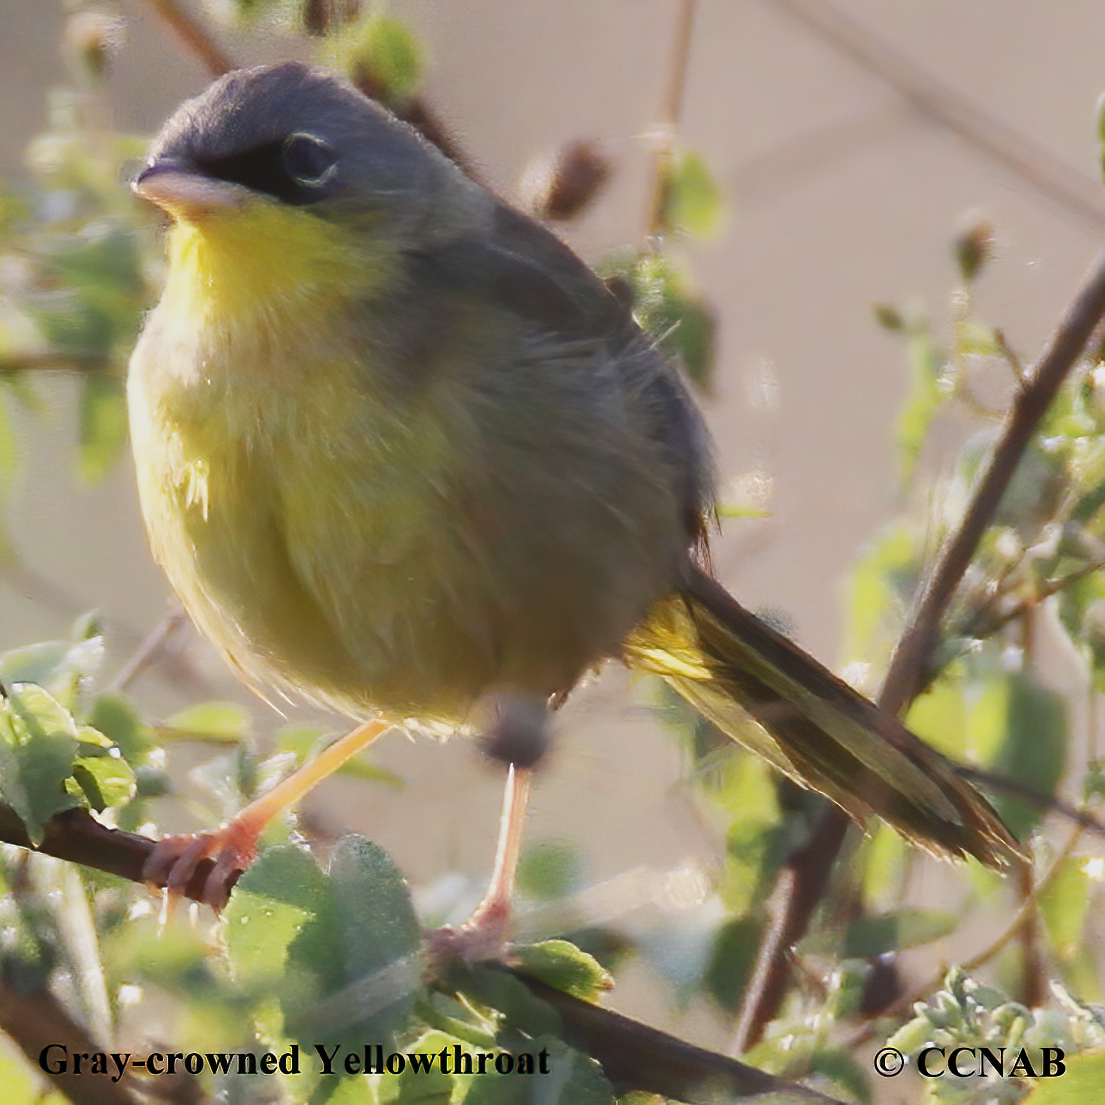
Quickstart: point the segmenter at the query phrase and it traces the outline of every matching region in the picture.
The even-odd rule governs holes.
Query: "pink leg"
[[[525,824],[532,781],[532,771],[511,764],[508,770],[495,864],[487,892],[470,917],[458,927],[446,926],[427,935],[431,958],[459,958],[468,962],[500,958],[505,950],[511,918],[516,875],[524,837]]]
[[[215,866],[205,883],[201,900],[220,911],[228,902],[231,882],[235,875],[245,870],[256,855],[259,836],[273,817],[305,794],[318,782],[337,769],[347,760],[370,745],[393,724],[385,718],[373,718],[334,742],[294,773],[243,809],[221,828],[213,833],[186,834],[167,837],[159,842],[144,864],[143,875],[146,882],[167,888],[170,905],[181,896],[202,859],[215,859]]]

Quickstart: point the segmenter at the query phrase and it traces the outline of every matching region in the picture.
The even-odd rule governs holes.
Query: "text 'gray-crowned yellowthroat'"
[[[872,810],[922,847],[995,865],[1017,847],[990,806],[940,755],[735,601],[702,567],[712,494],[706,431],[678,374],[599,279],[549,231],[503,204],[405,125],[340,79],[298,63],[233,72],[181,107],[164,129],[134,187],[171,216],[169,280],[132,357],[127,395],[141,500],[152,549],[195,623],[246,681],[370,719],[213,836],[162,847],[149,874],[180,889],[203,855],[218,855],[215,883],[248,860],[264,820],[396,720],[415,717],[457,726],[489,702],[499,703],[499,725],[523,728],[592,667],[609,656],[662,677],[725,732],[860,819]],[[515,834],[501,850],[491,913],[503,917],[528,776],[523,764],[508,798]]]

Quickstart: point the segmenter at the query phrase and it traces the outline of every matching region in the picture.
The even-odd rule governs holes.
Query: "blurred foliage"
[[[1059,987],[1056,991],[1058,1009],[1030,1009],[1010,999],[1000,990],[981,984],[957,968],[950,971],[941,989],[915,1006],[915,1016],[890,1037],[887,1044],[911,1055],[926,1047],[944,1048],[947,1053],[956,1047],[986,1048],[999,1060],[1008,1077],[1000,1077],[980,1059],[970,1058],[971,1068],[981,1072],[974,1077],[932,1079],[924,1101],[959,1105],[1051,1101],[1071,1104],[1085,1100],[1085,1075],[1068,1080],[1066,1073],[1052,1080],[1038,1080],[1050,1060],[1044,1049],[1061,1049],[1064,1064],[1077,1072],[1081,1062],[1100,1076],[1105,1055],[1105,1027],[1100,1012],[1075,1002]]]
[[[872,1101],[876,1087],[859,1045],[887,1039],[911,1056],[922,1046],[1064,1047],[1069,1074],[1050,1083],[1026,1077],[929,1080],[916,1100],[1058,1103],[1093,1100],[1105,1075],[1101,952],[1085,939],[1101,904],[1105,861],[1076,831],[1057,848],[1051,796],[1099,810],[1105,790],[1093,723],[1105,674],[1105,368],[1090,358],[1048,412],[946,618],[940,649],[908,724],[945,753],[1021,787],[994,800],[1034,853],[1032,877],[1019,887],[971,864],[944,875],[939,904],[925,898],[921,860],[883,826],[848,852],[812,930],[795,950],[799,983],[747,1061],[855,1102]],[[302,1055],[302,1072],[273,1083],[204,1071],[199,1089],[236,1105],[267,1102],[275,1092],[294,1102],[603,1105],[614,1092],[595,1062],[561,1042],[559,1017],[512,976],[491,967],[426,973],[418,918],[403,878],[380,848],[363,839],[311,840],[308,826],[272,825],[213,934],[176,924],[160,930],[144,888],[37,854],[0,846],[0,980],[58,996],[72,1021],[100,1039],[167,1040],[184,1052]],[[36,186],[20,194],[0,182],[0,558],[14,559],[2,522],[19,451],[9,423],[12,404],[41,415],[36,372],[60,368],[80,375],[80,475],[96,481],[117,462],[126,438],[122,380],[141,311],[156,299],[162,266],[149,215],[121,187],[119,168],[141,155],[145,143],[105,128],[100,80],[124,31],[118,18],[72,4],[64,37],[72,83],[52,93],[48,128],[27,151]],[[199,702],[167,719],[150,718],[124,693],[105,689],[101,628],[86,617],[67,640],[34,644],[0,655],[0,796],[37,842],[52,815],[79,807],[126,831],[149,831],[171,794],[211,827],[307,759],[329,735],[299,726],[256,735],[251,713],[230,702]],[[915,308],[877,305],[877,323],[902,340],[911,383],[898,426],[903,514],[859,559],[852,578],[845,651],[854,680],[874,689],[936,547],[959,520],[1003,417],[1005,394],[1026,375],[1000,330],[975,317],[972,290],[991,262],[993,229],[983,222],[964,229],[952,246],[958,277],[946,334]],[[766,897],[787,858],[814,831],[817,802],[735,748],[669,693],[654,704],[680,742],[701,815],[725,845],[697,922],[667,912],[653,927],[611,924],[516,949],[526,971],[583,1000],[597,1000],[632,956],[680,1003],[708,1002],[728,1022],[737,1017],[768,917]],[[675,150],[659,160],[655,240],[602,266],[609,285],[700,388],[709,390],[716,357],[716,321],[680,249],[686,236],[715,236],[726,217],[720,190],[697,151]],[[315,52],[449,148],[420,93],[427,60],[419,39],[381,6],[349,0],[238,0],[225,8],[241,21],[275,20],[314,39]],[[409,1054],[548,1057],[555,1079],[408,1069],[371,1078],[322,1076],[316,1041],[355,1056],[366,1041]],[[578,139],[549,160],[530,209],[563,222],[599,203],[614,165],[592,140]],[[531,845],[519,876],[521,903],[546,911],[590,892],[585,856],[559,841]],[[905,991],[906,950],[975,947],[974,916],[986,916],[996,938],[970,965],[915,991]],[[1061,698],[1035,662],[1044,633],[1085,664],[1091,686],[1083,703]],[[38,1100],[38,1073],[12,1048],[0,1048],[0,1082],[8,1101]],[[368,787],[403,784],[362,756],[342,770]],[[183,780],[167,771],[167,757],[182,743],[209,756]],[[440,914],[463,899],[467,886],[434,900]],[[1017,996],[1045,993],[1030,1007]]]
[[[843,1039],[887,1041],[895,1021],[876,1021],[857,1033],[856,1022],[903,998],[903,979],[886,969],[911,948],[965,942],[963,933],[976,913],[991,918],[993,940],[972,964],[993,974],[995,985],[982,987],[953,972],[944,991],[916,993],[916,1016],[888,1041],[913,1057],[925,1043],[998,1047],[1062,1047],[1087,1080],[1100,1070],[1102,959],[1085,937],[1105,880],[1100,844],[1075,827],[1058,853],[1048,842],[1059,826],[1048,806],[1057,795],[1100,811],[1102,791],[1094,722],[1097,695],[1105,686],[1105,542],[1105,370],[1093,355],[1076,370],[1045,417],[945,618],[939,650],[906,720],[914,731],[960,762],[1007,780],[1013,789],[993,791],[993,801],[1014,832],[1034,846],[1034,876],[1017,890],[973,863],[943,877],[939,910],[918,897],[919,859],[892,831],[881,825],[844,863],[811,931],[796,949],[804,980],[747,1059],[786,1077],[813,1076],[849,1100],[866,1101],[874,1093],[867,1066],[858,1065]],[[851,580],[845,650],[850,676],[873,694],[927,569],[945,536],[959,523],[1004,417],[1005,398],[1026,374],[1001,331],[975,317],[972,291],[989,261],[992,229],[983,224],[968,228],[953,245],[960,281],[952,296],[948,338],[915,309],[880,304],[875,320],[903,342],[912,385],[899,423],[903,513],[859,558]],[[665,717],[682,733],[692,772],[726,830],[728,848],[717,891],[726,911],[699,982],[722,1009],[736,1015],[767,915],[764,898],[786,857],[811,831],[801,795],[710,735],[709,727],[664,698]],[[1020,1077],[934,1080],[913,1090],[918,1101],[1006,1102],[1081,1099],[1021,1073]],[[1087,701],[1070,701],[1051,687],[1037,664],[1037,652],[1058,646],[1061,654],[1082,659],[1093,683]],[[1048,984],[1067,999],[1029,1009],[1010,994],[1047,992]],[[991,407],[978,396],[1000,393]],[[996,905],[1014,896],[1011,912]]]
[[[664,193],[662,200],[661,229],[665,231],[678,230],[700,238],[710,238],[719,234],[724,223],[725,210],[721,191],[701,154],[688,150],[679,152],[673,161],[664,181]]]
[[[364,16],[345,25],[329,39],[326,59],[335,67],[347,73],[356,85],[386,104],[396,105],[411,97],[421,85],[425,62],[421,45],[400,21],[369,11]]]
[[[659,248],[638,254],[620,255],[600,265],[599,269],[614,293],[632,305],[636,318],[643,329],[655,338],[660,348],[680,365],[694,384],[702,391],[709,391],[715,367],[716,319],[713,310],[696,290],[685,266],[674,253]]]

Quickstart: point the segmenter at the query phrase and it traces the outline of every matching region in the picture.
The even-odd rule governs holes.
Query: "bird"
[[[724,733],[862,822],[873,812],[930,852],[1001,866],[1019,847],[989,803],[945,758],[732,597],[710,572],[707,544],[715,522],[714,462],[704,421],[679,371],[638,324],[629,305],[549,230],[494,196],[407,125],[337,75],[293,61],[232,71],[178,109],[157,138],[132,188],[168,215],[168,269],[162,298],[147,315],[130,363],[126,393],[140,501],[151,549],[196,626],[249,686],[338,711],[360,724],[216,832],[161,841],[146,876],[179,893],[204,856],[216,860],[205,897],[225,904],[231,879],[254,856],[263,823],[333,768],[402,720],[485,733],[509,764],[502,833],[492,885],[465,931],[492,934],[481,947],[502,946],[531,778],[551,712],[586,674],[610,659],[661,677]]]

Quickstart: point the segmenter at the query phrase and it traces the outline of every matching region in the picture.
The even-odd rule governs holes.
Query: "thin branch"
[[[728,178],[742,210],[758,203],[778,201],[785,191],[801,184],[811,175],[834,163],[848,159],[874,142],[885,139],[901,130],[906,123],[916,123],[916,117],[903,105],[895,103],[862,110],[852,116],[783,139],[767,150],[740,163]]]
[[[687,81],[694,24],[698,0],[680,0],[679,20],[674,38],[672,55],[673,65],[662,113],[663,120],[673,128],[677,128],[681,121]]]
[[[187,47],[206,67],[211,77],[216,78],[239,67],[235,60],[217,44],[209,31],[197,20],[181,8],[177,0],[149,0],[152,7],[164,18]]]
[[[735,1060],[695,1046],[612,1011],[577,999],[523,973],[511,971],[541,1000],[552,1006],[562,1018],[564,1041],[595,1058],[618,1092],[634,1089],[693,1105],[713,1105],[735,1098],[777,1094],[788,1100],[840,1105],[839,1100],[769,1074]]]
[[[980,784],[988,789],[1004,793],[1023,801],[1046,813],[1054,813],[1096,836],[1105,837],[1105,824],[1084,811],[1062,800],[1046,794],[1018,781],[997,773],[963,765],[956,768],[957,774],[970,781]]]
[[[655,237],[662,231],[671,178],[674,153],[674,143],[681,119],[688,72],[697,0],[680,0],[680,9],[672,49],[672,68],[661,111],[661,128],[655,158],[653,186],[648,219],[648,237]]]
[[[1043,877],[1027,893],[1009,925],[990,943],[959,966],[966,974],[976,970],[997,956],[1021,931],[1031,920],[1037,910],[1039,902],[1061,872],[1082,834],[1081,828],[1076,828]],[[920,985],[910,989],[880,1011],[879,1018],[870,1022],[847,1038],[842,1047],[850,1051],[881,1034],[883,1019],[904,1013],[943,985],[946,971],[942,969]]]
[[[1046,599],[1058,593],[1070,585],[1105,568],[1105,560],[1099,559],[1087,563],[1083,567],[1063,576],[1044,581],[1035,592],[1005,611],[998,612],[996,608],[1011,590],[1001,589],[989,600],[979,608],[966,624],[963,632],[964,636],[982,639],[987,639],[1012,622],[1023,617]]]
[[[143,865],[156,846],[154,841],[146,837],[101,825],[84,809],[73,809],[57,814],[47,822],[43,839],[36,849],[28,836],[23,822],[10,806],[0,803],[0,841],[20,847],[37,851],[112,874],[133,882],[143,883]],[[214,866],[213,860],[203,860],[184,891],[185,896],[203,902],[204,881]]]
[[[0,1028],[18,1046],[32,1066],[39,1070],[39,1057],[46,1046],[63,1042],[70,1052],[102,1052],[108,1049],[106,1042],[93,1040],[82,1025],[72,1019],[57,998],[46,987],[30,988],[0,975]],[[139,1092],[134,1079],[129,1073],[116,1083],[109,1077],[74,1077],[70,1074],[46,1073],[47,1077],[59,1092],[76,1105],[142,1105],[147,1099]]]
[[[174,601],[173,607],[150,633],[140,643],[137,649],[116,676],[104,690],[111,692],[125,691],[137,677],[158,659],[170,640],[180,628],[188,624],[188,617],[181,605]]]
[[[896,650],[878,704],[890,713],[901,714],[928,682],[942,618],[985,531],[991,523],[1018,462],[1060,386],[1073,369],[1105,311],[1105,251],[1097,257],[1045,349],[1034,374],[1015,398],[988,468],[977,487],[958,531],[950,538],[922,591]],[[781,1006],[789,969],[790,948],[807,932],[814,910],[825,893],[833,864],[845,839],[849,822],[842,810],[827,804],[821,822],[808,843],[790,856],[778,876],[770,901],[780,901],[780,912],[770,920],[758,952],[752,985],[746,990],[733,1044],[738,1053],[755,1043]]]
[[[786,993],[790,969],[791,949],[807,931],[815,909],[826,891],[835,858],[843,844],[851,822],[840,808],[824,800],[821,819],[804,846],[791,853],[777,875],[768,900],[769,919],[759,947],[750,982],[743,995],[735,1032],[729,1049],[732,1054],[742,1054],[759,1041],[767,1024],[779,1013]]]
[[[109,357],[99,354],[68,352],[70,353],[51,352],[29,352],[8,354],[0,357],[0,373],[16,373],[50,371],[83,372],[110,371],[114,364]]]
[[[974,555],[979,541],[993,520],[1002,497],[1025,450],[1060,387],[1074,367],[1105,312],[1105,251],[1095,260],[1044,351],[1028,383],[1017,393],[988,468],[977,486],[957,532],[946,543],[933,572],[919,594],[913,612],[892,659],[878,704],[891,713],[900,713],[927,684],[942,617]]]
[[[823,0],[771,0],[775,4],[831,43],[836,50],[894,89],[919,113],[948,129],[1008,169],[1051,202],[1100,228],[1105,220],[1099,183],[1066,164],[1046,147],[1012,127],[921,67],[907,56]]]
[[[1045,980],[1046,976],[1040,944],[1040,934],[1041,922],[1032,883],[1032,867],[1025,863],[1014,873],[1025,910],[1024,919],[1016,935],[1020,944],[1021,972],[1020,984],[1016,996],[1018,1001],[1028,1008],[1038,1008],[1043,1004],[1046,991]]]
[[[690,1044],[611,1011],[577,1000],[529,977],[518,976],[539,997],[554,1007],[562,1018],[565,1040],[598,1060],[612,1082],[639,1090],[669,1096],[693,1105],[712,1105],[727,1095],[740,1097],[771,1092],[825,1105],[842,1105],[837,1100]],[[141,883],[144,863],[156,845],[148,838],[99,825],[85,810],[70,810],[55,816],[47,823],[45,837],[37,851],[101,870]],[[22,823],[11,808],[0,804],[0,840],[26,848],[32,847]],[[184,890],[185,896],[201,901],[213,861],[203,861]],[[123,1098],[116,1098],[101,1105],[122,1105]],[[63,1034],[52,1037],[52,1041],[71,1038]],[[0,990],[0,1011],[5,996]]]

